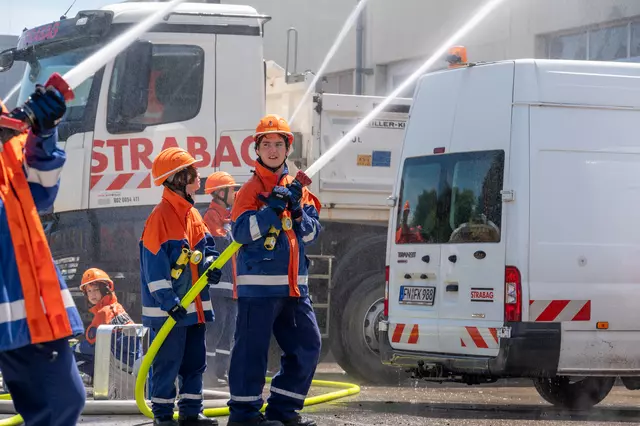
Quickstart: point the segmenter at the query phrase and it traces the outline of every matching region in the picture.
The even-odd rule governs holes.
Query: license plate
[[[399,299],[399,303],[404,304],[411,304],[433,306],[435,298],[435,287],[415,286],[401,286],[400,289]]]

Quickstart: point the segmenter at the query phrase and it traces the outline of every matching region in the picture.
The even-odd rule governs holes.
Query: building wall
[[[365,37],[365,67],[373,72],[365,77],[365,94],[388,94],[403,77],[409,75],[445,40],[464,23],[481,4],[478,0],[449,0],[445,1],[427,0],[369,0],[366,12]],[[474,30],[459,42],[468,47],[469,61],[486,61],[532,57],[547,57],[549,52],[548,35],[576,31],[586,28],[627,22],[636,18],[640,21],[640,0],[507,0]],[[273,20],[266,25],[265,55],[284,66],[286,50],[286,30],[293,25],[299,33],[298,71],[310,70],[317,71],[330,47],[357,1],[350,0],[222,0],[229,3],[251,4],[261,12],[273,15]],[[324,89],[353,90],[353,86],[345,83],[352,77],[355,66],[355,29],[351,30],[327,69],[329,82]],[[578,38],[598,40],[606,45],[610,38],[621,37],[622,29],[588,36],[586,32]],[[569,39],[555,44],[555,50],[570,55],[575,49],[571,46],[579,41]],[[604,46],[603,52],[615,50],[615,46]],[[640,44],[640,31],[637,39]]]
[[[0,72],[0,100],[2,100],[20,80],[24,71],[25,65],[21,62],[16,62],[10,70],[4,72]],[[6,35],[0,35],[0,51],[16,46],[18,36]],[[15,104],[16,98],[15,96],[11,99],[7,100],[7,107],[12,108]]]

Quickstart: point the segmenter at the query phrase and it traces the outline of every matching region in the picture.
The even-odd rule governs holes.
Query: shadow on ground
[[[372,413],[406,415],[434,419],[481,419],[504,420],[527,420],[611,422],[640,422],[640,410],[633,408],[619,408],[597,407],[587,412],[572,412],[545,405],[507,405],[464,403],[425,403],[365,401],[348,401],[346,402],[337,402],[330,404],[346,411],[358,411]]]

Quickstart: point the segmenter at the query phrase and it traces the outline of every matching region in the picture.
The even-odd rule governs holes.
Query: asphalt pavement
[[[354,396],[306,408],[302,414],[315,419],[319,426],[372,426],[376,425],[409,426],[437,425],[448,426],[508,426],[526,426],[530,425],[549,426],[605,425],[610,426],[640,424],[640,391],[630,391],[618,385],[603,402],[588,412],[571,412],[555,408],[542,400],[528,380],[516,380],[478,386],[470,386],[458,384],[434,384],[409,380],[402,387],[361,386],[361,393]],[[88,416],[82,418],[81,425],[139,426],[152,424],[151,420],[141,415],[133,416]],[[319,366],[316,379],[324,380],[351,381],[336,364],[324,363]],[[226,425],[226,417],[219,417],[220,426]],[[313,394],[321,393],[323,389],[313,389]]]

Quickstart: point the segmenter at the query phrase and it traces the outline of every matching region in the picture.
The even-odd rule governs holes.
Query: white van
[[[628,389],[640,389],[640,161],[640,66],[635,64],[579,61],[519,60],[466,66],[425,75],[418,83],[407,127],[393,196],[387,248],[387,277],[384,320],[380,324],[383,364],[408,367],[415,377],[471,383],[486,383],[507,377],[531,377],[540,395],[552,404],[574,409],[589,408],[605,398],[619,375]]]

